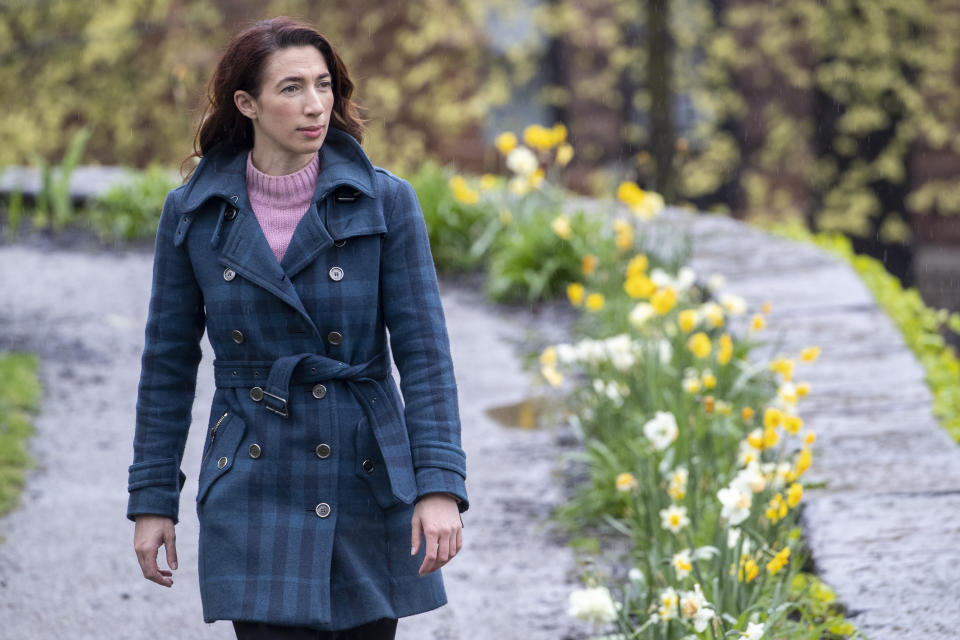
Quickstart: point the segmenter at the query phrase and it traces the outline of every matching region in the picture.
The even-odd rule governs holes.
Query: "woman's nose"
[[[323,113],[323,101],[319,91],[315,89],[310,89],[306,95],[306,100],[304,108],[305,112],[310,115],[319,114]]]

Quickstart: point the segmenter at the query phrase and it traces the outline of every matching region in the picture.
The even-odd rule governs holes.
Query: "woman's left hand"
[[[445,493],[431,493],[422,497],[415,505],[412,521],[412,540],[411,555],[417,555],[422,539],[426,538],[425,558],[419,570],[421,576],[440,568],[456,555],[462,547],[462,524],[456,499]]]

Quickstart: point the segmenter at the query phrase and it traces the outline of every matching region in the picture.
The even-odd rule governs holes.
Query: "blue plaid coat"
[[[370,162],[359,143],[343,131],[331,128],[319,153],[321,166],[313,202],[297,227],[282,262],[277,262],[250,207],[245,182],[246,150],[222,145],[205,155],[188,183],[170,192],[164,204],[156,240],[152,288],[138,394],[133,464],[129,468],[128,518],[147,513],[178,519],[179,496],[186,478],[180,467],[191,419],[202,336],[206,329],[215,353],[215,389],[198,480],[199,572],[204,620],[254,620],[329,629],[349,628],[380,617],[401,617],[432,609],[447,602],[440,571],[417,576],[426,549],[410,556],[411,515],[416,498],[435,491],[457,495],[461,512],[468,508],[456,386],[442,307],[424,219],[412,185]],[[402,398],[392,376],[385,327],[401,379]]]

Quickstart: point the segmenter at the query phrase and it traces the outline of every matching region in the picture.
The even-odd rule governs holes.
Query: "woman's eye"
[[[331,82],[328,80],[326,81],[321,81],[318,85],[325,88],[329,88],[331,86]]]
[[[297,86],[295,85],[288,85],[282,89],[282,92],[286,93],[290,93],[294,92],[297,88]]]

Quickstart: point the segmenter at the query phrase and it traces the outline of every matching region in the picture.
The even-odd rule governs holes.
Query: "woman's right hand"
[[[159,569],[157,562],[157,555],[160,547],[164,545],[167,562],[171,570],[177,569],[177,560],[175,544],[175,529],[173,520],[165,516],[146,514],[139,514],[135,520],[134,544],[139,563],[145,578],[170,588],[173,584],[172,571]]]

